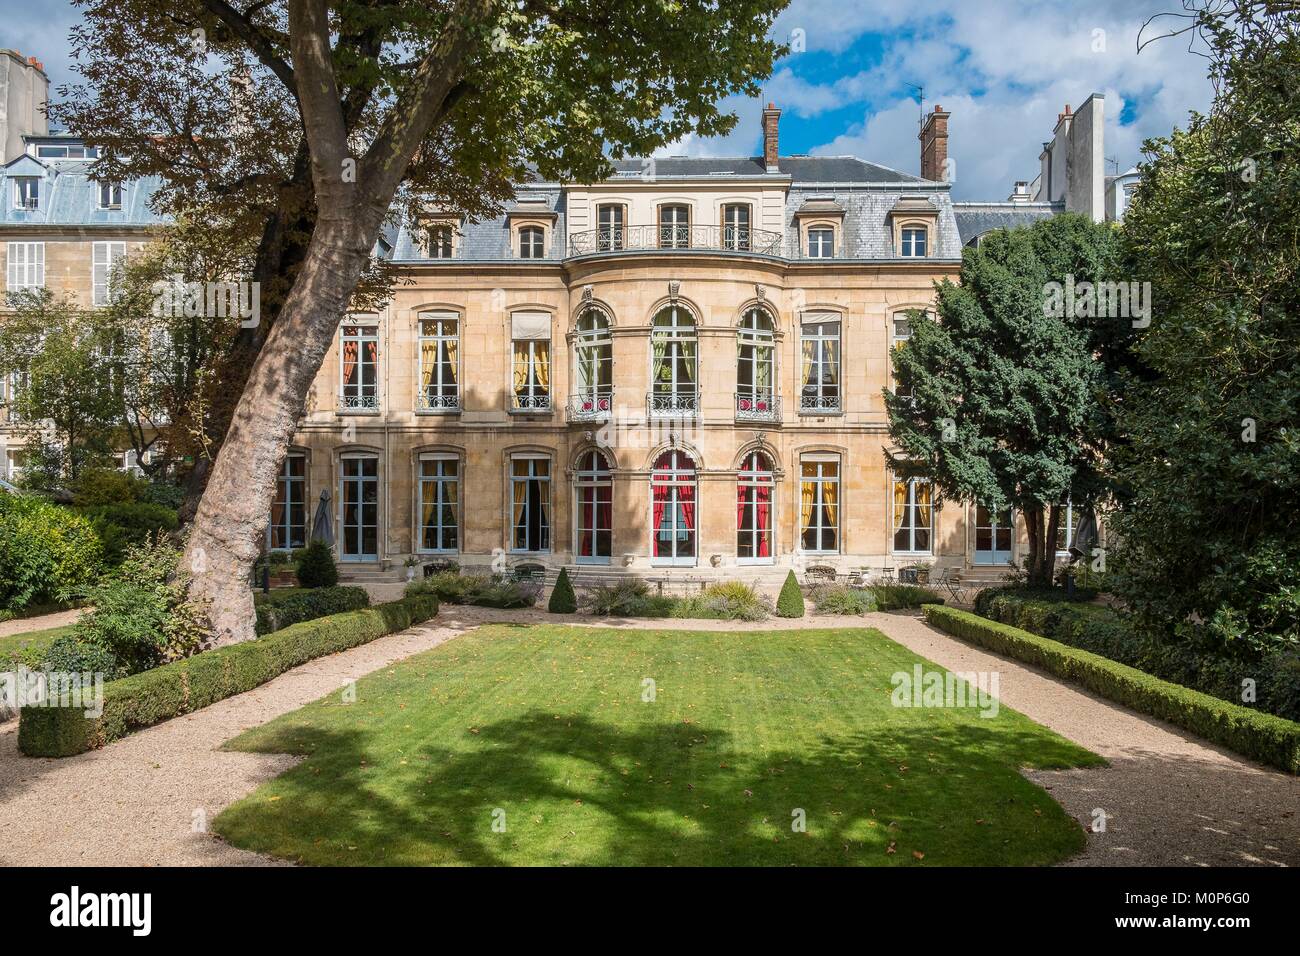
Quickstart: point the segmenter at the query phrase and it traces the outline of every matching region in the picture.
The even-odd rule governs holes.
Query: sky
[[[662,155],[749,156],[761,153],[760,108],[769,100],[782,109],[780,136],[782,154],[851,155],[907,172],[919,173],[920,96],[927,112],[937,104],[949,113],[949,156],[954,159],[953,196],[959,200],[1005,200],[1017,180],[1034,180],[1043,143],[1049,140],[1063,106],[1077,107],[1092,93],[1105,94],[1105,155],[1115,161],[1107,172],[1125,171],[1139,162],[1143,140],[1185,125],[1189,110],[1206,110],[1212,97],[1204,58],[1188,51],[1186,39],[1163,39],[1138,52],[1139,31],[1151,15],[1183,10],[1178,0],[793,0],[774,25],[773,36],[793,48],[763,85],[762,97],[735,97],[725,104],[740,117],[736,129],[725,138],[684,140],[664,148]],[[67,34],[79,15],[67,0],[0,0],[0,45],[42,59],[54,88],[76,80]],[[1178,25],[1176,20],[1160,19],[1142,35],[1146,38]]]

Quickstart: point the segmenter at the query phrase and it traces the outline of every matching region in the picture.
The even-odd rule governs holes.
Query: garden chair
[[[963,576],[960,569],[949,567],[944,568],[937,583],[939,587],[944,590],[958,603],[966,603],[967,588],[962,583]]]

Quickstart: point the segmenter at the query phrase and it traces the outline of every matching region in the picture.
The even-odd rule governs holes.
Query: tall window
[[[92,304],[97,307],[109,305],[112,295],[113,274],[125,256],[125,242],[94,242],[92,249]]]
[[[759,307],[747,311],[738,330],[737,385],[737,413],[742,416],[763,417],[775,410],[774,381],[774,360],[775,352],[774,323],[769,313]]]
[[[1074,544],[1075,536],[1078,526],[1079,515],[1074,511],[1071,500],[1061,503],[1056,538],[1056,549],[1059,554],[1066,554]]]
[[[801,410],[806,412],[837,411],[841,408],[840,382],[840,323],[837,316],[830,315],[810,315],[805,317],[801,330]]]
[[[694,564],[696,553],[696,468],[693,458],[681,451],[674,450],[663,453],[655,463],[651,478],[652,488],[652,561],[663,564]]]
[[[612,475],[608,460],[602,452],[593,451],[582,454],[575,477],[577,545],[577,561],[588,563],[606,563],[612,555]]]
[[[659,245],[664,248],[687,248],[690,244],[690,211],[688,206],[680,204],[662,205],[659,210]]]
[[[927,229],[923,227],[904,227],[901,231],[901,257],[925,257],[927,253]]]
[[[605,204],[598,207],[598,224],[597,247],[598,251],[613,251],[625,248],[625,234],[624,207],[620,204]]]
[[[927,479],[897,479],[894,483],[893,508],[894,528],[893,551],[903,553],[930,553],[932,549],[932,520],[933,516],[932,485]]]
[[[120,209],[122,205],[122,185],[115,183],[100,183],[99,188],[99,209]]]
[[[911,320],[907,314],[893,316],[891,331],[891,349],[897,349],[903,347],[911,338]],[[906,397],[911,395],[911,388],[896,388],[895,394]]]
[[[800,542],[804,552],[837,552],[839,544],[839,460],[831,456],[804,456],[801,461]]]
[[[14,181],[14,209],[35,210],[39,208],[40,178],[36,177],[15,177]]]
[[[43,288],[45,279],[45,244],[41,242],[8,242],[7,247],[7,288],[11,291],[19,291]]]
[[[599,414],[611,411],[612,399],[612,341],[609,320],[599,309],[591,308],[586,310],[578,320],[575,339],[576,359],[575,393],[575,411],[584,414]]]
[[[807,254],[809,258],[830,258],[834,256],[834,230],[830,227],[815,227],[809,229],[807,233]]]
[[[270,523],[269,546],[274,550],[299,548],[306,545],[306,459],[304,455],[291,453],[284,458],[277,480],[276,494],[272,504]]]
[[[697,385],[696,329],[694,319],[689,311],[676,305],[670,305],[655,316],[652,323],[651,345],[652,349],[652,379],[651,410],[653,414],[666,415],[695,412],[697,404]]]
[[[422,313],[419,318],[420,384],[417,406],[421,411],[438,411],[459,409],[458,363],[458,317],[451,313]]]
[[[773,519],[772,509],[774,486],[774,478],[770,460],[759,451],[745,456],[738,476],[737,493],[737,557],[742,562],[761,563],[770,562],[773,557],[772,539]]]
[[[426,233],[427,250],[429,258],[440,259],[448,259],[453,257],[454,237],[454,226],[449,223],[434,223],[427,228]]]
[[[723,247],[730,250],[745,251],[751,249],[751,235],[750,206],[746,204],[728,204],[723,207]]]
[[[550,550],[550,459],[541,456],[517,455],[511,458],[512,514],[512,528],[511,547],[513,551],[544,552]]]
[[[340,398],[340,408],[345,410],[378,409],[378,329],[376,325],[347,325],[341,329]]]
[[[512,318],[513,368],[513,409],[546,411],[551,408],[550,359],[550,315],[546,313],[514,313]]]
[[[544,257],[544,228],[537,226],[524,226],[519,231],[520,248],[519,252],[520,258],[533,259],[539,259]]]
[[[455,456],[444,454],[421,454],[419,461],[419,513],[420,517],[419,550],[427,552],[454,552],[458,550],[459,459]]]

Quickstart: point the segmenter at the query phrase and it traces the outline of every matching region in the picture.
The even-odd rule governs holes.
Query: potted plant
[[[416,569],[420,563],[416,556],[410,555],[404,562],[406,582],[412,582],[416,574]]]
[[[923,585],[929,583],[931,570],[933,563],[929,561],[921,561],[913,564],[912,568],[915,574],[915,582]]]

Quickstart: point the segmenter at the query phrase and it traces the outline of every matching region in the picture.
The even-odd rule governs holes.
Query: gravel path
[[[99,751],[61,760],[30,759],[16,753],[16,721],[0,727],[0,864],[125,865],[256,865],[276,862],[223,844],[202,832],[202,821],[295,763],[295,756],[221,752],[215,748],[244,730],[298,708],[360,676],[437,645],[481,623],[501,621],[686,629],[753,630],[754,624],[692,621],[603,621],[545,613],[446,607],[435,622],[302,666],[253,691],[123,739]],[[1107,815],[1106,832],[1090,833],[1087,850],[1068,865],[1300,865],[1300,782],[1021,665],[958,642],[909,614],[872,614],[863,620],[834,617],[765,621],[763,630],[868,625],[949,670],[998,672],[1002,702],[1109,759],[1110,768],[1028,773],[1088,827],[1097,808]]]
[[[12,635],[51,629],[73,624],[87,609],[79,608],[33,617],[16,619],[0,622],[0,637],[7,637]]]

